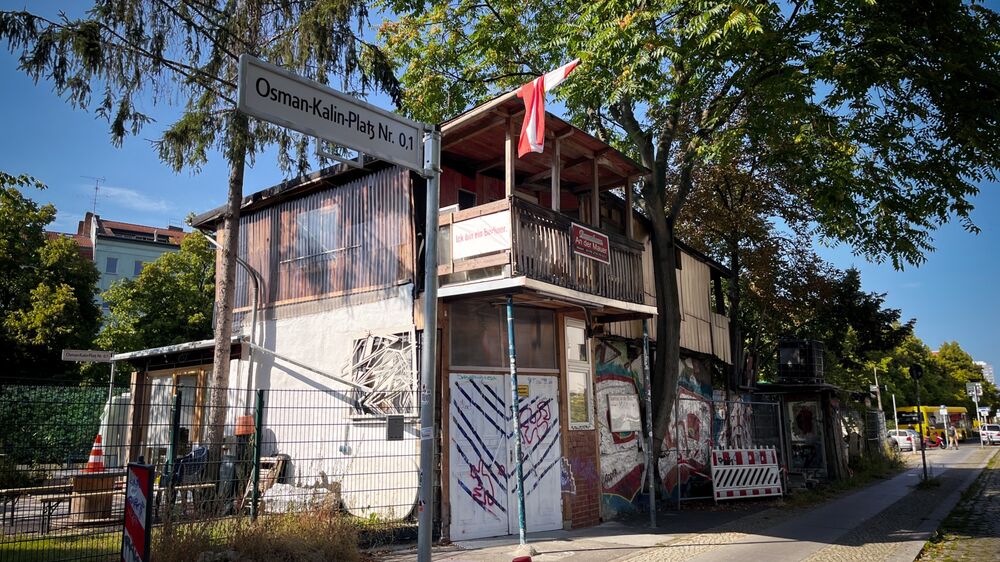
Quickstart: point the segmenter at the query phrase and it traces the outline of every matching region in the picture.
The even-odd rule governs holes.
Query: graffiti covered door
[[[451,375],[449,414],[450,455],[449,470],[451,517],[451,539],[458,540],[504,535],[509,532],[509,500],[507,470],[509,459],[507,443],[508,421],[505,377],[498,375],[456,375]]]
[[[562,509],[559,465],[561,457],[558,387],[556,377],[519,375],[519,409],[522,443],[526,530],[530,532],[562,529]],[[510,527],[512,533],[518,530],[516,507],[516,482],[512,477],[510,487],[513,510]],[[513,476],[514,467],[512,462],[510,471]]]
[[[518,530],[518,520],[513,455],[513,434],[510,422],[510,379],[504,375],[470,374],[452,374],[450,380],[451,399],[449,404],[450,454],[449,471],[452,541],[510,534]],[[560,456],[557,379],[553,377],[521,375],[519,379],[520,393],[519,400],[524,466],[526,526],[529,532],[562,528],[559,460]]]

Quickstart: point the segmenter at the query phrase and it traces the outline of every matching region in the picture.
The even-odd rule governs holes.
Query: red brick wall
[[[576,495],[568,495],[571,511],[571,524],[573,528],[597,525],[600,521],[601,481],[598,468],[598,455],[595,432],[591,430],[570,430],[568,434],[569,450],[569,457],[576,486]]]

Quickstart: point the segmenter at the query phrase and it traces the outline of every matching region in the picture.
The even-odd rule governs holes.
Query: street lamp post
[[[923,468],[923,480],[927,481],[926,447],[924,443],[923,428],[923,415],[920,397],[920,379],[923,374],[923,369],[921,364],[913,364],[909,370],[910,376],[914,379],[916,387],[916,394],[918,421],[918,428],[919,438],[921,442],[921,452]]]

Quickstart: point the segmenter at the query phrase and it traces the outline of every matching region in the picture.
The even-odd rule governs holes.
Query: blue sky
[[[224,203],[227,175],[224,160],[216,153],[200,173],[175,173],[159,161],[150,142],[178,113],[171,107],[141,107],[159,120],[117,148],[111,145],[106,122],[92,114],[72,108],[52,92],[50,84],[33,82],[16,70],[16,60],[4,49],[0,49],[0,106],[2,110],[0,145],[0,170],[13,174],[28,173],[48,184],[48,190],[31,194],[36,200],[54,203],[60,213],[52,229],[68,232],[75,231],[78,222],[94,205],[94,177],[104,177],[97,200],[97,212],[106,218],[159,226],[182,223],[188,212],[203,212]],[[971,235],[956,224],[945,225],[935,236],[936,250],[922,266],[895,272],[890,265],[869,263],[844,246],[820,249],[821,255],[843,269],[855,265],[861,272],[865,290],[887,293],[887,305],[901,309],[904,319],[917,318],[916,334],[933,348],[946,341],[957,341],[978,360],[984,360],[1000,368],[1000,302],[996,288],[1000,281],[1000,195],[995,184],[987,184],[975,201],[974,220],[983,233]],[[273,151],[259,156],[256,165],[246,171],[246,193],[250,193],[284,180]],[[39,2],[0,2],[0,6],[40,8]]]

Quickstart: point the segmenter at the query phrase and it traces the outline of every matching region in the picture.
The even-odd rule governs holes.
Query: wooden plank
[[[551,167],[551,206],[552,210],[557,212],[560,210],[561,194],[561,138],[556,138],[554,144],[554,150]]]
[[[474,218],[507,210],[510,206],[510,199],[502,199],[467,209],[454,212],[451,220],[455,223]]]
[[[453,271],[458,272],[474,270],[499,265],[505,265],[510,263],[510,251],[505,251],[499,253],[481,257],[469,259],[452,263]]]
[[[476,126],[476,128],[467,133],[457,133],[453,135],[449,135],[449,139],[443,143],[442,150],[446,150],[453,147],[458,144],[466,142],[477,136],[489,131],[495,127],[504,124],[509,117],[505,115],[496,117],[491,120]]]
[[[596,227],[600,228],[600,222],[599,169],[598,161],[595,158],[592,162],[592,168],[593,180],[591,190],[591,199],[592,203],[591,214],[591,224]]]
[[[515,153],[516,147],[513,120],[508,117],[506,121],[505,138],[505,193],[508,198],[514,193],[515,187]]]
[[[627,178],[626,186],[624,190],[625,194],[625,203],[626,211],[624,220],[625,222],[625,234],[628,239],[633,240],[635,239],[634,228],[634,213],[633,192],[633,188],[636,179],[633,175]]]

